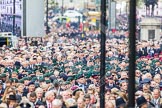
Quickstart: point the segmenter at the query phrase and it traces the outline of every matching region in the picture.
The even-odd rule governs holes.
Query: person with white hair
[[[61,100],[57,99],[55,99],[52,103],[52,108],[62,108],[62,104]]]
[[[70,95],[70,91],[67,90],[62,92],[63,100],[65,101],[70,98],[71,98]]]
[[[46,107],[42,105],[37,108],[44,108]]]
[[[0,106],[0,108],[7,108],[7,104],[5,103],[1,103]]]
[[[43,89],[39,87],[39,89],[38,87],[35,91],[37,97],[36,101],[40,101],[43,102]]]
[[[48,91],[45,93],[45,97],[46,103],[45,101],[45,106],[47,106],[47,108],[52,108],[52,101],[54,100],[55,96],[53,91]]]

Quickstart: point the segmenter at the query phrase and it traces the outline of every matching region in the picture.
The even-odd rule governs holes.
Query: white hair
[[[37,95],[38,92],[42,92],[43,94],[43,89],[39,87],[38,89],[37,87],[35,91]]]
[[[7,104],[5,103],[1,103],[0,106],[0,108],[7,108]]]
[[[45,94],[45,99],[47,99],[52,93],[53,95],[53,91],[49,90],[51,91],[47,91]]]
[[[37,108],[46,108],[42,105]]]
[[[61,108],[62,107],[62,103],[61,100],[57,99],[56,99],[52,102],[52,106],[55,107],[60,107]]]

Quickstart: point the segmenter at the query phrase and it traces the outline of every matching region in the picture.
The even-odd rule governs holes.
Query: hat
[[[16,95],[9,95],[9,100],[16,100]]]
[[[93,71],[92,76],[94,79],[98,79],[99,72],[94,72]]]
[[[66,81],[72,81],[74,78],[74,76],[68,76],[68,77]]]
[[[14,78],[10,78],[11,81],[15,83],[18,83],[18,79]]]
[[[39,80],[39,82],[44,82],[46,80],[42,77],[40,77]]]
[[[7,74],[3,73],[0,75],[2,78],[6,77],[6,75]]]
[[[145,96],[141,96],[136,99],[137,105],[139,107],[148,102],[147,101],[144,97]]]
[[[151,80],[148,78],[146,78],[142,80],[141,83],[142,84],[149,84]]]
[[[22,64],[18,61],[16,61],[14,65],[18,67],[22,66],[20,65]]]
[[[82,74],[78,74],[77,79],[83,78],[85,76]]]
[[[78,88],[77,89],[73,91],[72,95],[75,96],[76,92],[78,91],[82,91],[82,89]]]
[[[74,91],[79,88],[76,84],[75,86],[73,86],[69,89],[73,91]]]
[[[33,82],[37,80],[37,77],[34,77],[31,79]]]
[[[21,79],[27,76],[27,74],[19,74],[18,77],[18,79]]]
[[[128,79],[127,78],[123,78],[119,80],[119,82],[120,84],[124,82],[128,83]]]
[[[35,73],[33,70],[28,70],[28,74],[31,75]]]
[[[90,72],[85,72],[84,74],[85,78],[90,78],[92,73]]]
[[[53,74],[52,77],[51,75],[49,79],[51,80],[52,83],[54,80],[57,80],[57,76],[56,78]]]
[[[33,85],[35,85],[34,82],[32,82],[32,81],[28,83],[28,86]]]
[[[29,78],[28,77],[24,77],[23,80],[26,81],[24,80],[29,80]]]
[[[66,85],[70,84],[70,81],[66,81],[65,84]]]
[[[60,74],[60,78],[63,78],[64,81],[66,81],[68,77],[67,76],[65,73],[61,72]]]
[[[45,77],[49,77],[49,73],[46,73],[42,76]]]
[[[51,83],[51,80],[47,80],[45,81],[46,83],[47,84]]]
[[[116,107],[118,108],[122,106],[125,106],[126,104],[126,103],[122,97],[118,97],[116,100]]]

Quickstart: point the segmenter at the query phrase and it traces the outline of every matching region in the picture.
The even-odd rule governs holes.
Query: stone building
[[[14,13],[13,8],[14,0],[0,0],[0,10],[1,22],[7,23],[8,24],[12,24],[13,14]],[[20,22],[22,10],[22,7],[21,0],[15,0],[15,16],[16,26],[20,26]]]

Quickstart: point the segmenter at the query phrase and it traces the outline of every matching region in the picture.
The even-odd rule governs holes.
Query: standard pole
[[[46,34],[50,33],[49,32],[48,19],[48,9],[49,11],[48,6],[48,0],[46,0]]]
[[[134,108],[135,106],[135,67],[136,67],[135,63],[136,59],[135,61],[136,53],[136,0],[130,0],[129,11],[130,15],[129,13],[129,58],[130,56],[129,61],[129,76],[128,91],[128,108]]]
[[[104,81],[105,77],[104,79],[105,75],[105,49],[106,35],[106,0],[101,0],[101,8],[100,6],[101,10],[101,32],[100,30],[101,34],[101,42],[100,44],[101,48],[100,63],[101,63],[100,66],[100,108],[105,108],[105,83]]]
[[[64,13],[64,0],[62,0],[62,17]]]
[[[13,29],[12,32],[13,30],[13,35],[15,35],[15,0],[13,0]]]

